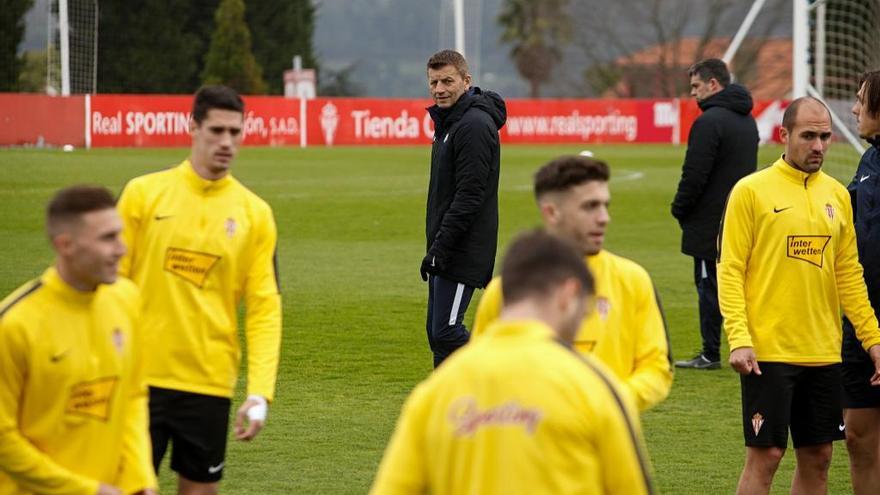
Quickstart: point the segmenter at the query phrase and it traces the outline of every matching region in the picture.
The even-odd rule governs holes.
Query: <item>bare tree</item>
[[[574,84],[581,85],[580,94],[610,94],[623,97],[672,97],[688,93],[688,82],[682,71],[693,63],[708,56],[720,56],[744,17],[749,4],[732,0],[616,0],[612,2],[597,0],[571,0],[570,17],[580,20],[573,34],[573,51],[586,62],[586,69],[575,75]],[[749,34],[752,41],[743,44],[733,62],[739,74],[755,74],[754,67],[763,44],[754,40],[763,40],[779,29],[788,4],[787,0],[771,0],[763,9],[758,21]]]

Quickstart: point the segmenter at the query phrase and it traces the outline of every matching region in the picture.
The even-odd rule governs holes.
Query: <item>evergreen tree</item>
[[[294,55],[301,55],[304,68],[318,68],[313,45],[315,10],[311,0],[263,0],[248,2],[246,9],[246,18],[252,34],[254,56],[263,70],[263,75],[270,93],[280,95],[283,91],[283,71],[292,67],[292,59]]]
[[[145,0],[137,2],[102,2],[99,11],[98,72],[98,92],[109,93],[192,93],[201,85],[202,57],[206,50],[213,27],[213,17],[204,12],[214,12],[220,0]]]
[[[251,35],[245,20],[245,6],[243,0],[222,0],[215,14],[216,27],[211,40],[211,44],[205,59],[205,66],[202,74],[203,84],[224,84],[244,94],[259,94],[265,92],[265,84],[262,79],[262,70],[251,51]]]
[[[18,89],[19,73],[23,64],[23,60],[18,54],[18,46],[23,38],[24,30],[24,16],[33,4],[33,0],[0,0],[0,91],[13,91]]]

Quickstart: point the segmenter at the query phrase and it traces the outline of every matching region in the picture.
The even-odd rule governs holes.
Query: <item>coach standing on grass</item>
[[[870,143],[871,147],[863,154],[854,177],[848,187],[852,200],[859,259],[862,265],[869,298],[876,316],[880,310],[880,226],[877,221],[880,216],[880,71],[876,70],[863,74],[852,113],[857,117],[859,135]],[[869,355],[865,352],[851,321],[845,318],[843,322],[842,373],[843,379],[843,400],[846,438],[851,464],[852,485],[855,495],[880,494],[880,387],[873,387],[868,384],[874,368]]]
[[[472,86],[466,61],[462,55],[452,50],[443,50],[433,55],[427,62],[427,76],[430,92],[435,104],[428,109],[435,129],[432,151],[426,218],[426,253],[419,272],[429,286],[426,328],[429,344],[433,353],[435,367],[468,341],[469,334],[462,321],[475,288],[484,288],[492,277],[498,232],[498,189],[500,166],[499,132],[506,120],[506,106],[499,95]]]
[[[827,493],[827,477],[832,455],[832,441],[844,438],[841,405],[841,308],[855,328],[855,334],[873,362],[873,373],[863,379],[880,386],[880,329],[869,299],[858,258],[850,195],[843,186],[820,170],[832,134],[830,113],[823,103],[808,96],[794,100],[785,111],[780,135],[786,153],[772,165],[739,181],[729,196],[720,235],[718,273],[720,303],[731,351],[729,364],[741,374],[743,429],[747,450],[745,463],[737,494],[767,494],[791,433],[797,460],[791,493],[822,494]]]
[[[117,276],[118,264],[126,249],[121,237],[122,226],[112,194],[104,188],[76,186],[60,190],[49,203],[46,228],[56,256],[54,266],[0,302],[0,495],[61,494],[118,495],[155,493],[156,479],[152,470],[147,422],[147,393],[143,378],[139,293],[133,282]]]
[[[671,210],[682,229],[682,253],[693,257],[694,279],[698,296],[699,322],[702,345],[701,352],[691,359],[674,363],[677,367],[697,369],[720,369],[720,351],[721,315],[718,305],[716,267],[716,242],[725,200],[736,181],[756,170],[759,136],[755,121],[751,114],[753,104],[751,96],[745,87],[731,83],[730,74],[725,63],[718,59],[706,59],[692,66],[688,72],[692,94],[703,113],[695,121],[688,136],[688,146],[681,177]]]
[[[268,402],[273,399],[281,338],[281,301],[275,262],[277,231],[270,206],[229,174],[242,139],[244,103],[235,91],[225,86],[207,86],[195,94],[190,127],[192,142],[190,157],[173,168],[135,178],[126,185],[118,202],[129,252],[120,265],[121,273],[130,276],[142,289],[144,301],[143,323],[146,343],[147,382],[150,387],[150,421],[154,464],[157,471],[170,441],[172,445],[171,468],[178,473],[180,494],[216,494],[224,468],[230,406],[240,366],[238,310],[243,301],[246,310],[244,335],[248,359],[247,397],[235,415],[235,437],[240,440],[254,439],[265,423]]]

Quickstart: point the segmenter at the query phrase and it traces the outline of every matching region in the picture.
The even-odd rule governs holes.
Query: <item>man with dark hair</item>
[[[646,410],[665,399],[670,390],[673,378],[669,346],[661,308],[649,275],[640,265],[603,249],[605,232],[610,219],[608,208],[610,201],[608,165],[601,161],[579,156],[562,156],[548,163],[535,174],[534,188],[536,200],[546,228],[551,233],[576,244],[586,265],[596,278],[596,311],[583,320],[574,342],[575,349],[585,355],[591,354],[611,369],[640,411]],[[478,306],[473,335],[476,340],[501,314],[503,286],[506,282],[503,276],[489,284]]]
[[[570,348],[593,295],[593,280],[574,247],[560,238],[539,231],[520,236],[509,248],[502,267],[504,306],[499,317],[482,338],[461,349],[413,391],[406,402],[372,487],[371,494],[554,493],[631,494],[653,493],[638,420],[626,395],[621,394],[613,377],[598,360],[572,352]]]
[[[720,304],[730,348],[730,365],[741,374],[743,427],[747,455],[737,494],[768,494],[775,473],[786,449],[790,429],[797,460],[791,493],[826,493],[833,441],[844,438],[841,405],[841,308],[853,325],[858,339],[873,361],[873,373],[865,378],[880,386],[880,329],[869,300],[858,259],[850,198],[846,188],[820,170],[832,135],[830,113],[823,103],[810,97],[796,99],[787,109],[780,135],[786,151],[774,164],[739,181],[729,195],[720,232],[718,274]]]
[[[88,493],[101,495],[154,494],[157,484],[151,463],[147,421],[147,393],[142,374],[138,290],[131,281],[117,277],[117,266],[126,249],[121,238],[122,223],[117,213],[113,196],[104,188],[77,186],[60,190],[50,202],[47,213],[47,231],[56,256],[55,263],[38,278],[23,285],[0,303],[0,494]]]
[[[857,117],[859,135],[871,144],[862,156],[854,177],[848,187],[851,196],[858,253],[868,294],[876,317],[880,312],[880,228],[875,220],[880,217],[880,71],[876,70],[861,75],[857,97],[851,112]],[[851,464],[851,476],[855,495],[875,494],[880,492],[880,388],[870,386],[869,380],[874,371],[873,363],[857,337],[854,326],[848,318],[844,318],[842,355],[843,399],[846,438]]]
[[[246,311],[244,335],[247,345],[248,366],[247,397],[235,415],[235,437],[240,440],[252,440],[265,424],[268,402],[273,399],[281,337],[281,302],[275,260],[277,234],[271,207],[230,175],[230,168],[242,141],[243,105],[237,93],[228,87],[216,86],[201,89],[195,97],[190,128],[192,143],[190,157],[177,167],[135,178],[127,184],[118,202],[129,252],[120,265],[120,273],[131,277],[143,290],[145,334],[154,464],[157,471],[169,443],[173,443],[171,466],[179,475],[180,494],[215,494],[223,472],[230,407],[240,365],[238,309],[243,301]]]
[[[718,59],[706,59],[693,65],[689,70],[691,94],[703,112],[695,121],[689,133],[687,150],[679,184],[671,209],[682,229],[681,251],[693,258],[693,274],[698,296],[699,321],[702,344],[701,352],[691,359],[675,362],[676,367],[708,370],[720,368],[720,348],[721,316],[718,305],[716,267],[715,261],[717,256],[716,241],[724,203],[733,185],[740,179],[756,170],[759,139],[756,123],[750,112],[753,106],[752,98],[747,89],[740,85],[730,83],[731,78],[725,63]]]
[[[498,185],[500,169],[500,145],[498,133],[506,121],[506,106],[500,95],[471,86],[471,78],[464,56],[452,50],[444,50],[433,55],[427,63],[428,85],[435,104],[428,109],[435,128],[426,214],[426,252],[420,268],[421,276],[429,285],[426,331],[436,367],[453,352],[468,341],[470,335],[462,322],[475,288],[483,288],[492,277],[497,240],[498,220]]]

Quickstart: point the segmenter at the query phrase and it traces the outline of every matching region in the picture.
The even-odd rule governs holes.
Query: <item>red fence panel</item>
[[[111,146],[116,147],[186,146],[190,145],[189,124],[192,96],[138,95],[96,95],[91,98],[91,113],[90,120],[92,146],[99,147]],[[299,100],[264,96],[245,96],[244,145],[299,145]]]
[[[34,143],[88,145],[99,147],[135,147],[188,146],[192,95],[102,95],[63,97],[23,94],[0,94],[0,145],[17,145]],[[305,144],[313,146],[351,145],[410,145],[429,144],[433,138],[433,124],[426,110],[432,101],[422,99],[321,98],[305,101],[274,96],[245,96],[244,145],[294,146]],[[508,119],[500,134],[504,143],[686,143],[689,130],[700,112],[693,99],[627,99],[563,100],[511,99],[507,101]],[[778,141],[778,129],[786,102],[777,100],[756,101],[753,110],[763,142]]]
[[[43,144],[58,146],[69,144],[80,147],[85,145],[85,112],[84,97],[80,95],[65,97],[59,97],[35,94],[0,93],[0,145],[10,145]]]

